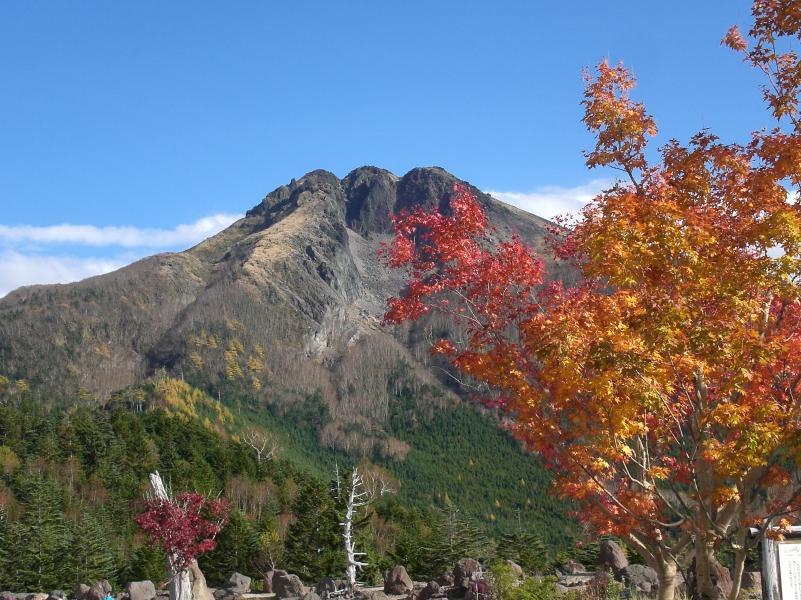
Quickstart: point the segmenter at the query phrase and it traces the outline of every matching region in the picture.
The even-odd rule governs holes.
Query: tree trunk
[[[695,575],[696,595],[701,600],[721,600],[718,596],[718,592],[716,587],[712,580],[711,565],[714,555],[710,544],[707,543],[700,535],[695,544]]]
[[[661,562],[656,570],[659,583],[657,600],[674,600],[675,596],[677,568],[674,562]]]
[[[745,564],[746,554],[745,548],[741,545],[741,549],[736,550],[735,555],[734,569],[732,575],[732,588],[729,594],[729,600],[737,600],[740,592],[742,582],[742,578]]]
[[[183,569],[177,572],[175,568],[176,560],[175,556],[171,555],[167,557],[168,566],[169,586],[170,600],[192,600],[192,586],[188,569]],[[172,500],[167,491],[160,474],[157,471],[150,474],[149,478],[152,492],[155,497],[168,502]]]

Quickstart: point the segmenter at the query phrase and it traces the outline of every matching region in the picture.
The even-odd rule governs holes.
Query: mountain
[[[452,483],[467,493],[458,464],[470,448],[483,440],[458,437],[504,435],[464,412],[454,412],[461,402],[458,388],[438,369],[432,369],[427,351],[430,333],[447,331],[452,325],[436,317],[411,327],[385,328],[380,323],[387,297],[400,293],[402,274],[388,270],[377,256],[382,243],[391,241],[392,215],[416,205],[447,211],[456,177],[439,168],[417,168],[401,177],[376,167],[361,167],[342,179],[318,169],[271,192],[238,222],[187,251],[154,255],[114,272],[72,284],[23,287],[0,299],[0,375],[19,385],[5,386],[5,395],[23,389],[30,396],[52,404],[104,403],[111,398],[130,402],[153,377],[181,379],[228,406],[233,413],[302,440],[294,446],[297,454],[325,449],[386,462],[407,480],[426,480],[419,470],[433,463],[452,464]],[[547,221],[494,199],[462,181],[475,193],[500,237],[515,231],[536,249],[544,250]],[[553,277],[571,278],[565,266],[549,263]],[[497,442],[505,451],[520,456],[513,441]],[[537,473],[539,496],[548,481]],[[510,519],[513,506],[503,508]]]

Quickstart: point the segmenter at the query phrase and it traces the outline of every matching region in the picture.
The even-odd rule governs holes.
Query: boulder
[[[505,564],[509,566],[517,579],[523,579],[525,575],[524,570],[520,565],[511,560],[505,560]]]
[[[463,558],[458,561],[454,567],[453,571],[454,581],[454,585],[462,591],[466,592],[470,585],[470,581],[473,575],[481,570],[481,565],[477,560],[470,558]]]
[[[229,578],[224,587],[236,593],[241,594],[250,593],[251,578],[235,571]]]
[[[601,540],[599,550],[599,562],[598,567],[603,570],[610,569],[617,580],[620,578],[623,571],[629,564],[628,560],[623,550],[617,542],[610,540]]]
[[[359,590],[355,596],[356,600],[389,600],[386,594],[379,590]]]
[[[208,588],[206,580],[196,560],[194,560],[189,564],[190,575],[190,579],[192,583],[192,600],[215,600],[212,591]]]
[[[48,596],[47,594],[41,593],[34,593],[26,596],[25,600],[47,600]]]
[[[719,596],[724,598],[728,597],[732,587],[732,580],[731,575],[728,569],[722,565],[714,558],[710,564],[710,572],[712,582]],[[692,590],[697,589],[696,578],[695,560],[694,558],[689,570],[688,579],[688,588]]]
[[[744,571],[741,580],[741,594],[750,599],[762,599],[762,575],[760,571]]]
[[[283,572],[276,572],[273,577],[273,591],[278,598],[284,598],[297,597],[301,598],[305,595],[306,590],[300,578],[296,575]]]
[[[108,580],[99,580],[92,584],[90,588],[86,593],[83,600],[104,600],[104,598],[112,593],[112,587]]]
[[[303,596],[302,600],[321,600],[321,597],[314,591],[309,591]]]
[[[583,574],[588,572],[585,566],[578,562],[573,560],[569,560],[561,566],[559,570],[563,573],[567,575]]]
[[[75,586],[73,593],[73,600],[84,600],[87,593],[88,593],[91,587],[87,585],[82,583]]]
[[[429,600],[434,597],[440,595],[440,585],[435,581],[429,581],[425,587],[421,590],[417,596],[417,600]]]
[[[454,585],[455,578],[452,572],[446,572],[439,576],[436,581],[440,586],[444,586],[448,587]]]
[[[286,571],[274,569],[267,571],[264,575],[264,593],[274,593],[273,584],[274,578],[278,575],[287,575]]]
[[[397,565],[386,576],[384,584],[384,593],[392,595],[399,595],[406,594],[412,591],[414,586],[413,582],[409,576],[404,566]]]
[[[127,587],[127,590],[130,600],[154,600],[156,597],[156,591],[154,583],[148,579],[143,581],[130,582]]]
[[[65,595],[63,591],[59,590],[54,590],[50,592],[48,596],[48,600],[64,600]]]
[[[333,579],[326,577],[318,582],[315,586],[315,590],[316,594],[322,598],[326,598],[330,594],[336,591],[337,588],[336,583]]]
[[[645,594],[650,594],[658,588],[658,579],[656,571],[650,567],[638,564],[632,564],[624,568],[621,575],[630,586]]]
[[[7,591],[2,591],[4,592],[0,592],[0,600],[17,600],[16,596],[11,592]]]

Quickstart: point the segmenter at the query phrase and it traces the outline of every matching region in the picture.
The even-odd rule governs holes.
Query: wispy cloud
[[[180,250],[193,245],[217,233],[241,217],[243,215],[215,214],[198,220],[190,224],[182,224],[170,229],[117,226],[100,227],[91,225],[62,224],[50,226],[0,225],[0,298],[21,286],[36,284],[67,283],[113,271],[158,250]],[[95,248],[81,252],[64,253],[64,246]],[[83,256],[89,251],[96,256]]]
[[[241,217],[243,215],[215,214],[198,220],[190,224],[181,224],[171,229],[143,228],[128,226],[104,226],[63,224],[48,226],[16,225],[12,226],[0,224],[0,241],[7,243],[67,244],[99,247],[106,246],[117,246],[129,248],[163,248],[195,244],[220,231]]]
[[[573,187],[555,186],[542,186],[530,192],[503,191],[489,190],[485,192],[500,200],[506,202],[526,211],[547,219],[552,219],[558,215],[575,214],[604,189],[611,187],[612,181],[605,179],[595,179],[585,184]]]
[[[129,256],[104,258],[98,257],[92,257],[88,258],[80,257],[46,255],[28,255],[8,249],[0,251],[0,298],[13,290],[26,285],[49,283],[68,283],[115,270],[133,261],[136,257]]]

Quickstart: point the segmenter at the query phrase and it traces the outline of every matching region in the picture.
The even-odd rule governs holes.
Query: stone
[[[360,590],[355,596],[357,600],[389,600],[387,594],[379,590]]]
[[[623,571],[629,564],[628,560],[623,550],[618,543],[612,540],[601,540],[599,548],[599,562],[598,567],[603,570],[610,569],[617,580],[620,578]]]
[[[190,575],[190,579],[192,583],[192,600],[215,600],[212,592],[208,587],[205,578],[195,559],[189,564]]]
[[[274,593],[273,582],[275,577],[279,575],[286,575],[287,571],[274,569],[267,571],[264,575],[264,593]]]
[[[435,581],[429,581],[425,587],[421,590],[417,596],[417,600],[429,600],[434,597],[440,594],[440,585]]]
[[[278,598],[285,598],[296,597],[301,598],[305,595],[306,590],[300,578],[296,575],[283,572],[285,573],[276,573],[273,578],[273,591]]]
[[[326,577],[319,581],[315,586],[315,590],[316,594],[322,598],[326,598],[330,594],[336,591],[337,588],[336,583],[333,579]]]
[[[561,572],[567,575],[571,575],[587,573],[587,570],[585,566],[578,562],[573,560],[569,560],[561,566],[560,569]]]
[[[112,590],[111,584],[106,580],[99,580],[92,584],[90,588],[86,593],[83,600],[104,600],[106,596],[111,594]]]
[[[309,591],[303,596],[302,600],[321,600],[321,597],[314,591]]]
[[[715,558],[710,563],[710,574],[712,582],[719,597],[727,598],[732,588],[732,580],[731,575],[728,569],[719,563]],[[697,589],[696,578],[695,558],[694,558],[689,571],[688,588],[692,590]]]
[[[47,600],[48,596],[47,594],[41,593],[34,593],[26,596],[25,600]]]
[[[454,576],[452,572],[446,572],[439,576],[436,581],[441,586],[453,586],[455,581]]]
[[[50,592],[48,596],[48,600],[64,600],[65,595],[63,591],[59,590],[54,590]]]
[[[128,582],[127,589],[130,600],[154,600],[156,597],[156,591],[154,583],[149,580]]]
[[[642,593],[649,594],[658,587],[659,583],[656,571],[652,568],[644,565],[636,564],[626,566],[621,573],[622,577],[630,586],[634,587]]]
[[[73,600],[83,600],[91,587],[85,584],[81,583],[74,588],[73,595]]]
[[[243,594],[250,592],[251,578],[235,571],[229,578],[224,587],[236,593]]]
[[[470,558],[463,558],[458,561],[454,567],[453,571],[454,581],[454,585],[462,591],[466,592],[470,585],[470,581],[474,573],[481,572],[481,565],[477,560]]]
[[[399,565],[392,568],[385,578],[384,589],[384,593],[392,595],[399,595],[406,594],[412,591],[414,586],[413,582],[409,576],[404,566]]]
[[[11,592],[7,591],[2,591],[4,592],[0,592],[0,600],[17,600],[16,596]]]
[[[750,599],[762,599],[762,575],[760,571],[744,571],[741,580],[741,594]]]
[[[517,579],[523,579],[525,575],[524,570],[520,565],[511,560],[506,559],[505,564],[510,567],[513,573]]]

